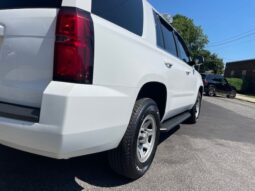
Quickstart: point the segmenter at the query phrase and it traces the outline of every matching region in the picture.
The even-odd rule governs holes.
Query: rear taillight
[[[93,23],[90,14],[86,12],[76,8],[69,8],[61,8],[58,14],[56,30],[55,54],[54,57],[54,73],[53,80],[58,81],[70,82],[77,83],[92,84],[93,76],[94,49],[94,36]]]
[[[208,85],[208,81],[206,80],[204,80],[204,84],[205,86]]]

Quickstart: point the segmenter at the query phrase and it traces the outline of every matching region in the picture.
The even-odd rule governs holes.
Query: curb
[[[255,104],[255,101],[250,101],[246,99],[238,98],[236,97],[235,99],[247,102]]]

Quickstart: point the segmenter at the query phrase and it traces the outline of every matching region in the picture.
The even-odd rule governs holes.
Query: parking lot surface
[[[149,172],[142,178],[133,182],[122,178],[112,172],[107,163],[107,159],[105,153],[60,161],[33,155],[0,146],[0,191],[6,191],[79,191],[83,190],[74,180],[75,177],[79,178],[80,182],[86,190],[125,190],[130,191],[134,190],[151,191],[159,190],[166,191],[180,191],[184,190],[205,191],[209,190],[232,191],[243,191],[255,190],[255,104],[222,98],[214,98],[204,97],[202,112],[198,125],[183,125],[176,127],[173,131],[161,136],[161,140],[155,160]]]

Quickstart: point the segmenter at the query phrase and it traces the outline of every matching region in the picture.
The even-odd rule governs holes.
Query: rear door
[[[223,79],[224,81],[223,77],[216,75],[212,77],[212,81],[216,89],[216,92],[221,95],[225,92],[222,91],[224,90],[223,83]]]
[[[35,107],[40,107],[43,92],[52,79],[54,50],[55,34],[56,18],[58,10],[62,3],[62,0],[45,0],[41,1],[37,0],[1,0],[0,3],[0,102],[4,102],[14,104]]]
[[[222,77],[221,80],[220,87],[219,88],[221,92],[224,96],[228,95],[231,90],[231,88],[227,81],[227,80]]]
[[[184,68],[186,76],[185,75],[186,81],[186,88],[185,86],[187,98],[188,99],[190,100],[190,103],[194,104],[194,97],[197,97],[197,79],[195,71],[195,68],[189,65],[191,61],[190,55],[187,47],[185,44],[184,40],[175,32],[175,36],[178,52],[178,56],[185,66]],[[193,99],[193,103],[192,101]]]
[[[188,65],[178,58],[177,48],[174,36],[174,31],[172,27],[163,20],[160,16],[155,13],[156,21],[157,39],[157,43],[158,47],[164,50],[164,54],[162,64],[164,64],[168,79],[168,96],[167,109],[168,113],[166,114],[166,118],[172,117],[182,112],[187,110],[192,101],[191,100],[193,94],[187,84],[190,84],[187,72],[192,69]]]

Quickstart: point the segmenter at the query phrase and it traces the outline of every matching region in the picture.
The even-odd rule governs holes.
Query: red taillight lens
[[[54,66],[54,73],[53,80],[60,81],[78,83],[92,84],[93,77],[94,47],[94,38],[93,23],[90,14],[84,11],[80,10],[76,8],[61,8],[59,12],[57,20],[56,33],[55,51]]]

